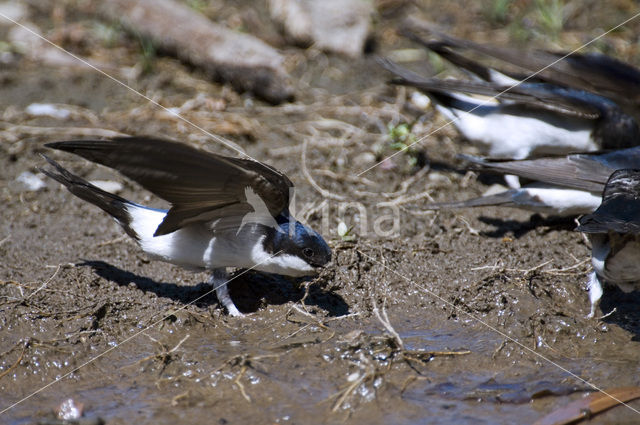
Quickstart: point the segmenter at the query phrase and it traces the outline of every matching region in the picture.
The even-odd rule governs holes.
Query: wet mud
[[[585,285],[591,250],[572,221],[536,216],[521,211],[496,208],[423,213],[419,204],[481,194],[493,180],[460,171],[456,153],[479,153],[451,128],[444,128],[413,149],[360,176],[355,174],[394,152],[387,127],[409,122],[418,138],[446,122],[431,109],[421,112],[412,107],[406,90],[385,85],[388,76],[376,66],[374,54],[352,61],[311,50],[284,47],[296,85],[296,103],[272,106],[206,80],[205,76],[172,58],[158,55],[149,70],[128,83],[168,108],[199,100],[181,111],[187,119],[245,149],[247,153],[284,171],[297,185],[297,215],[322,232],[335,253],[330,265],[317,277],[299,280],[237,269],[230,284],[231,296],[245,317],[228,317],[205,283],[207,276],[148,259],[110,218],[49,180],[41,191],[26,191],[15,180],[22,173],[44,166],[43,152],[87,179],[118,181],[124,186],[119,196],[156,207],[163,202],[109,170],[42,147],[49,141],[92,135],[92,128],[130,134],[161,135],[224,154],[233,151],[91,70],[50,68],[18,57],[0,72],[0,201],[0,400],[1,424],[53,423],[57,407],[68,398],[84,405],[84,421],[110,424],[237,423],[302,424],[529,423],[593,390],[585,381],[601,388],[640,385],[640,294],[606,290],[599,314],[616,311],[603,320],[587,319],[589,304]],[[458,36],[487,40],[492,33],[505,43],[517,39],[509,30],[499,31],[475,3],[438,7],[422,1],[415,13],[459,28]],[[137,40],[126,36],[109,47],[92,38],[90,18],[68,12],[67,20],[88,33],[82,54],[114,58],[113,73],[120,79],[144,60]],[[575,47],[596,33],[587,23],[603,12],[594,5],[574,13],[555,42],[532,35],[531,45]],[[402,14],[392,9],[380,11],[375,32],[377,54],[414,46],[393,34]],[[603,42],[604,50],[638,65],[636,47],[628,41],[637,24]],[[75,113],[65,119],[30,115],[24,108],[35,102],[75,106]],[[637,413],[620,406],[593,419],[591,423],[636,423]],[[601,19],[603,28],[614,25],[629,12],[620,1],[616,9]],[[57,25],[46,12],[37,12],[33,20],[54,33]],[[225,19],[242,18],[248,7],[238,2],[224,13]],[[337,234],[341,220],[352,229],[348,236]],[[398,212],[397,230],[392,232],[394,212]],[[432,64],[423,62],[427,75]]]

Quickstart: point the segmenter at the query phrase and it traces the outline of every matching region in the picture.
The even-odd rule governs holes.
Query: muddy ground
[[[39,154],[44,152],[86,178],[123,182],[123,197],[158,207],[163,203],[111,171],[42,147],[48,141],[114,132],[160,135],[226,154],[233,151],[92,70],[48,66],[11,54],[0,70],[0,199],[0,422],[10,424],[51,423],[56,408],[67,398],[83,404],[86,423],[129,424],[354,423],[530,423],[591,390],[579,377],[599,388],[640,385],[640,293],[625,294],[613,289],[606,291],[599,314],[617,310],[604,320],[586,319],[589,307],[585,285],[591,251],[571,221],[550,219],[515,210],[492,208],[426,214],[419,206],[430,199],[443,200],[478,195],[496,180],[458,171],[457,153],[480,153],[447,126],[411,150],[356,178],[356,174],[394,152],[387,127],[409,122],[418,138],[446,123],[432,108],[422,113],[409,104],[410,91],[386,86],[387,75],[376,66],[374,57],[417,47],[395,35],[395,29],[406,13],[436,21],[456,35],[496,43],[572,49],[636,13],[632,2],[542,2],[513,1],[502,15],[499,2],[378,2],[370,53],[355,61],[287,45],[268,20],[263,2],[198,2],[213,20],[235,27],[249,17],[262,23],[252,31],[283,50],[296,90],[296,102],[275,107],[210,81],[197,70],[142,47],[139,40],[75,7],[84,2],[62,1],[53,9],[33,3],[30,18],[44,33],[79,55],[110,63],[110,73],[167,107],[180,107],[193,98],[199,101],[181,110],[186,119],[245,148],[249,154],[284,171],[297,184],[297,214],[323,233],[335,252],[330,266],[312,281],[305,298],[305,282],[239,270],[230,286],[232,297],[247,317],[233,318],[224,313],[204,282],[207,277],[148,259],[105,214],[49,181],[40,191],[30,192],[14,182],[19,174],[45,164]],[[637,20],[594,44],[596,49],[640,65]],[[35,117],[24,110],[35,102],[60,104],[75,112],[68,118]],[[635,411],[619,406],[593,419],[590,423],[639,423]],[[409,50],[418,60],[413,66],[428,75],[438,72],[456,74],[434,59]],[[392,233],[389,218],[374,229],[375,219],[399,211],[399,230]],[[345,240],[336,233],[340,220],[352,227],[353,240]],[[559,27],[549,14],[560,9],[565,13]]]

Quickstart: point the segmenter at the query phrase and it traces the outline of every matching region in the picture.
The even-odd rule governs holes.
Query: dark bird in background
[[[545,155],[630,147],[639,144],[640,131],[635,120],[626,114],[613,102],[603,97],[586,92],[542,83],[523,83],[514,87],[481,81],[442,80],[422,77],[387,60],[382,60],[383,66],[397,77],[390,82],[416,88],[430,97],[438,110],[457,128],[464,137],[480,146],[489,156],[513,159],[523,159]],[[473,97],[469,95],[482,95],[486,98]]]
[[[592,263],[594,271],[590,275],[588,284],[591,307],[589,317],[593,317],[603,292],[604,284],[616,285],[626,293],[640,288],[640,169],[622,169],[614,172],[606,184],[603,195],[602,204],[591,214],[583,216],[580,220],[577,230],[587,234],[592,244]]]
[[[534,50],[524,51],[518,48],[500,47],[478,43],[453,37],[438,30],[432,24],[411,17],[403,23],[402,34],[439,53],[438,48],[453,53],[443,57],[479,76],[485,71],[478,71],[455,62],[454,56],[461,57],[452,50],[474,52],[513,65],[523,72],[498,71],[498,73],[518,82],[535,73],[531,82],[544,82],[559,86],[582,90],[605,97],[615,102],[628,114],[640,120],[640,69],[609,56],[599,53],[572,53],[567,56],[568,52],[554,52],[543,50]],[[488,76],[496,70],[489,69],[483,78],[488,81],[505,84],[500,75]],[[419,34],[426,34],[436,40],[430,40]]]
[[[533,182],[519,188],[509,189],[495,194],[459,201],[429,204],[421,208],[435,210],[489,206],[501,206],[518,208],[550,215],[567,216],[591,213],[601,204],[603,191],[610,175],[618,169],[631,168],[640,168],[640,146],[631,148],[602,153],[585,153],[525,160],[484,159],[466,155],[461,156],[471,163],[468,169],[505,175],[514,175]]]
[[[391,83],[415,87],[429,96],[435,104],[436,109],[449,119],[465,138],[480,145],[489,156],[513,159],[522,159],[547,155],[631,147],[640,144],[640,130],[635,119],[626,113],[615,101],[600,94],[604,90],[593,92],[587,91],[587,87],[566,85],[559,80],[544,80],[539,77],[520,83],[526,76],[490,68],[457,53],[451,48],[462,48],[471,49],[480,45],[437,33],[431,33],[439,39],[430,41],[419,36],[410,26],[401,32],[470,73],[473,79],[468,81],[448,79],[426,78],[399,66],[388,60],[381,60],[381,64],[396,76]],[[629,71],[629,77],[623,81],[632,81],[635,75],[640,86],[640,71],[633,74]],[[614,81],[618,73],[616,67],[606,78]],[[608,58],[611,63],[619,63],[627,70],[636,70],[630,66]],[[524,58],[529,56],[518,50],[517,57]],[[484,46],[480,51],[484,53],[492,48]]]
[[[115,169],[172,205],[169,210],[156,209],[143,206],[102,190],[62,167],[50,158],[45,157],[54,169],[40,171],[62,184],[74,195],[97,206],[112,216],[150,257],[194,270],[208,270],[211,274],[209,282],[215,289],[219,300],[233,317],[241,315],[231,299],[227,287],[227,267],[250,268],[263,272],[292,276],[304,276],[316,273],[318,268],[327,264],[331,257],[330,248],[318,233],[293,218],[288,211],[293,184],[285,175],[270,166],[253,160],[228,157],[199,150],[177,142],[145,137],[124,137],[110,140],[83,140],[48,143],[47,147],[73,153],[91,161]]]

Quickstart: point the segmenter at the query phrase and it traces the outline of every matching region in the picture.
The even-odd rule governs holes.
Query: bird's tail
[[[441,210],[454,209],[500,205],[509,206],[513,205],[513,197],[517,192],[517,190],[507,190],[496,194],[479,197],[461,201],[457,201],[428,204],[420,208],[430,210]]]
[[[439,40],[431,41],[418,35],[416,32],[408,28],[403,28],[399,30],[400,34],[420,44],[448,61],[458,67],[468,71],[473,74],[486,81],[491,81],[492,77],[491,72],[489,68],[477,62],[463,56],[450,49],[451,45],[445,41]]]
[[[127,200],[114,194],[105,191],[92,184],[80,177],[70,172],[53,160],[45,155],[42,155],[55,170],[39,168],[42,173],[64,185],[71,193],[80,198],[99,207],[113,217],[124,229],[133,238],[138,239],[138,235],[130,226],[132,218],[128,211],[128,206],[135,205]]]
[[[469,41],[456,38],[438,31],[432,26],[425,22],[419,22],[415,20],[407,20],[408,25],[399,30],[400,34],[434,52],[452,64],[485,81],[508,86],[518,83],[523,80],[530,82],[538,82],[540,80],[532,76],[500,69],[493,67],[490,68],[477,61],[471,59],[456,52],[455,50],[464,50],[483,54],[492,57],[496,49]],[[435,39],[430,39],[419,34],[425,31],[430,34]]]
[[[472,82],[453,80],[443,80],[432,78],[425,78],[399,65],[387,58],[378,58],[378,63],[388,71],[394,74],[394,78],[389,81],[389,83],[398,85],[411,86],[421,91],[429,96],[433,102],[446,108],[461,110],[466,112],[476,109],[484,103],[479,100],[458,93],[466,93],[492,96],[496,96],[496,89],[487,83],[479,82]]]

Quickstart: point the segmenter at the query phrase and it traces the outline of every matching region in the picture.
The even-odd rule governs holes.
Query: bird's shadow
[[[484,236],[495,238],[501,238],[511,233],[517,240],[518,239],[530,232],[542,227],[546,228],[546,232],[561,230],[572,231],[577,227],[573,217],[561,217],[553,216],[545,218],[537,214],[533,214],[529,220],[522,221],[483,216],[478,217],[478,220],[486,224],[494,226],[496,230],[485,231],[479,232]]]
[[[640,341],[640,310],[638,307],[640,304],[640,290],[626,293],[614,285],[608,285],[605,289],[600,304],[600,308],[603,315],[616,310],[602,320],[606,323],[615,324],[633,334],[632,341]]]
[[[229,288],[232,300],[241,312],[251,313],[256,311],[265,305],[280,304],[301,301],[305,293],[304,284],[305,279],[293,279],[278,275],[266,274],[250,271],[238,270],[229,276]],[[103,261],[95,260],[85,260],[77,265],[91,267],[96,274],[105,279],[122,286],[127,286],[133,283],[138,289],[155,293],[158,297],[165,297],[184,304],[193,303],[200,307],[206,307],[217,304],[217,298],[211,286],[207,283],[190,286],[184,286],[173,283],[161,282],[124,270]],[[349,307],[342,297],[330,290],[325,292],[326,283],[319,277],[317,282],[311,283],[304,305],[315,306],[328,312],[329,316],[341,316],[349,314]]]

